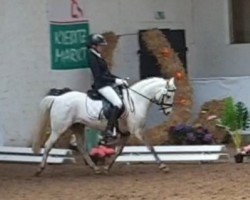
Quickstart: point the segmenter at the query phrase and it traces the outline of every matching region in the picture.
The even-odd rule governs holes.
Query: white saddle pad
[[[105,117],[102,108],[103,110],[103,104],[101,100],[93,100],[87,96],[86,101],[86,110],[89,118],[91,119],[98,120],[102,120],[107,118]],[[128,114],[125,109],[125,112],[122,113],[120,117],[120,118],[124,118],[127,117]]]
[[[105,118],[103,114],[102,109],[103,105],[101,100],[93,100],[87,96],[86,103],[86,110],[88,114],[89,118],[94,119],[103,119]]]

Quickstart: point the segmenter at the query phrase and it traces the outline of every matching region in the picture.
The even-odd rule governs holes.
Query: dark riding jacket
[[[97,90],[103,87],[111,85],[115,83],[115,79],[118,78],[109,71],[106,61],[93,49],[89,49],[89,62],[90,68],[92,72],[94,80],[93,88]]]

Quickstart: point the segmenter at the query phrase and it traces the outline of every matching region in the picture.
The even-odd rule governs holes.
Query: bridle
[[[173,96],[168,94],[169,93],[173,93],[177,90],[173,89],[172,90],[168,90],[168,93],[164,94],[161,95],[160,100],[157,101],[156,99],[153,100],[157,103],[155,104],[158,105],[161,107],[160,110],[164,110],[170,108],[174,107],[173,106],[173,102],[171,103],[166,103],[164,102]]]
[[[156,100],[154,96],[154,98],[149,98],[146,96],[138,92],[137,91],[127,87],[127,89],[131,90],[132,91],[146,99],[152,103],[161,107],[160,110],[164,110],[170,108],[172,108],[173,104],[174,103],[165,103],[165,100],[171,98],[171,95],[170,95],[166,93],[167,94],[162,94],[160,98],[160,100]],[[167,89],[168,93],[172,93],[176,91],[175,89],[171,89],[173,90],[168,90]]]

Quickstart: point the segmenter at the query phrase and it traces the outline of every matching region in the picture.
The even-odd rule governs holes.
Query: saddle
[[[103,109],[102,107],[101,113],[102,111],[106,119],[110,119],[110,112],[113,107],[113,105],[104,97],[96,90],[92,87],[93,88],[87,91],[87,96],[94,101],[102,101]],[[116,92],[123,102],[123,96],[122,91],[123,87],[121,86],[113,86],[114,91]],[[123,103],[123,105],[122,108],[120,110],[118,118],[119,118],[124,111],[125,108]]]
[[[58,96],[59,96],[68,92],[73,91],[71,89],[66,87],[66,88],[59,89],[55,88],[50,89],[48,93],[47,94],[47,95]]]

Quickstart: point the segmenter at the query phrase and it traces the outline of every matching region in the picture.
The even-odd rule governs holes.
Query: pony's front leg
[[[85,161],[86,161],[89,166],[93,169],[94,169],[95,173],[99,174],[100,172],[101,174],[100,167],[96,166],[96,165],[92,160],[90,157],[88,151],[87,153],[86,142],[84,141],[85,139],[84,128],[78,128],[74,127],[74,133],[76,137],[77,147],[77,148],[82,155],[84,160]]]
[[[157,164],[159,165],[159,169],[166,173],[170,171],[169,167],[164,163],[163,163],[154,149],[154,148],[148,141],[148,137],[147,139],[146,135],[141,136],[143,135],[141,135],[142,132],[139,133],[141,134],[136,134],[137,136],[140,135],[140,138],[150,151],[153,155],[155,159]]]
[[[126,134],[121,135],[120,141],[118,142],[118,146],[116,147],[116,151],[115,155],[111,157],[111,158],[107,164],[107,165],[104,166],[104,172],[107,173],[108,173],[111,168],[113,165],[117,157],[121,154],[124,147],[126,143],[127,142],[130,135],[130,133],[126,133]]]
[[[166,173],[170,171],[169,167],[164,163],[163,163],[154,149],[154,147],[148,144],[146,144],[147,148],[150,150],[154,157],[156,161],[159,166],[159,169]]]

